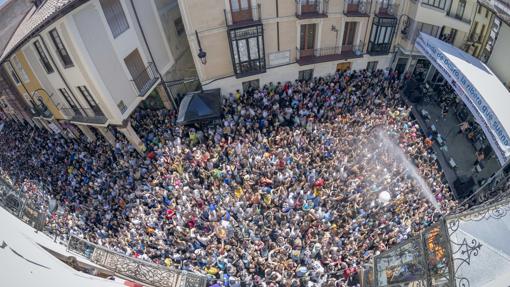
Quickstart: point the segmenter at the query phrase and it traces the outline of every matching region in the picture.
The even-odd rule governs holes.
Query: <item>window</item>
[[[122,112],[120,113],[124,113],[127,109],[127,106],[126,105],[123,101],[122,99],[117,105],[119,109]]]
[[[263,28],[261,24],[253,27],[229,30],[229,37],[233,67],[235,73],[237,77],[241,77],[265,72],[265,56],[263,38]]]
[[[488,18],[489,16],[489,9],[484,9],[486,10],[485,14],[485,18]]]
[[[138,91],[140,96],[145,95],[156,81],[153,70],[151,65],[146,67],[142,58],[137,49],[134,49],[124,60],[125,64],[132,78],[132,80]]]
[[[48,74],[50,74],[54,72],[53,68],[50,63],[47,56],[44,51],[40,42],[39,41],[35,41],[34,44],[35,48],[40,60],[42,65]]]
[[[446,5],[446,0],[423,0],[423,4],[427,5],[444,10]]]
[[[389,53],[393,37],[397,23],[397,18],[383,18],[375,17],[372,26],[371,35],[368,47],[368,53]]]
[[[477,3],[478,7],[477,13],[480,14],[481,14],[482,8],[482,7],[479,3],[478,5]]]
[[[465,0],[460,0],[457,7],[456,16],[457,18],[462,19],[465,11],[466,4]]]
[[[100,0],[100,2],[102,9],[111,31],[114,38],[116,38],[129,28],[129,25],[127,20],[123,9],[120,0]]]
[[[302,24],[300,27],[300,45],[301,51],[306,51],[308,50],[313,52],[315,40],[316,29],[316,25],[314,24]]]
[[[180,17],[174,21],[175,29],[176,27],[176,32],[178,36],[182,35],[185,31],[184,25],[181,17]]]
[[[230,4],[232,11],[235,11],[246,10],[250,8],[251,1],[249,0],[230,0]]]
[[[71,96],[65,88],[60,88],[59,91],[72,110],[77,114],[82,114],[80,110],[80,106],[79,104],[74,97]]]
[[[10,65],[6,64],[6,67],[9,73],[11,78],[15,83],[17,85],[19,85],[21,82],[13,68]]]
[[[97,103],[92,96],[86,86],[79,86],[77,87],[83,97],[87,103],[91,108],[94,113],[98,115],[103,115],[103,114]]]
[[[309,81],[313,78],[313,74],[314,70],[312,69],[307,69],[309,70],[305,70],[299,71],[298,78],[298,80],[302,80]]]
[[[50,31],[50,36],[56,49],[59,56],[65,68],[72,67],[73,63],[61,39],[56,29],[54,29]]]
[[[367,66],[366,70],[369,71],[376,71],[377,69],[378,61],[370,61],[367,64]]]
[[[29,82],[29,78],[26,72],[16,56],[13,56],[11,61],[16,71],[21,78],[21,79],[24,83],[28,83]]]
[[[440,27],[438,26],[419,22],[418,26],[418,30],[422,32],[432,36],[437,37],[440,31]]]
[[[254,80],[248,81],[242,83],[243,91],[245,92],[251,89],[259,89],[260,85],[260,83],[259,79]]]

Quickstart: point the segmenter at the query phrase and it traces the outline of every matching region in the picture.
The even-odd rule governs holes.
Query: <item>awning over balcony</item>
[[[416,48],[421,51],[450,84],[469,109],[485,133],[501,164],[505,163],[510,156],[510,114],[509,110],[510,104],[510,93],[499,79],[484,63],[461,50],[445,42],[421,32],[416,41]]]
[[[180,105],[178,114],[177,123],[184,125],[217,118],[221,117],[222,105],[220,89],[209,90],[189,93],[184,97]]]

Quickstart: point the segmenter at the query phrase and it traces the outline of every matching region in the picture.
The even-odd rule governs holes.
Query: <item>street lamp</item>
[[[199,48],[199,52],[197,56],[198,56],[202,64],[205,65],[207,62],[207,53],[202,49],[200,40],[198,34],[199,33],[195,30],[197,40]]]

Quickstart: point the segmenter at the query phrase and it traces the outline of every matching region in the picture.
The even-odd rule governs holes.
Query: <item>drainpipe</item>
[[[142,35],[143,40],[146,47],[149,53],[149,55],[158,75],[159,75],[164,90],[167,97],[168,98],[172,100],[172,102],[174,109],[178,110],[175,103],[173,97],[171,97],[167,87],[164,81],[164,79],[158,68],[156,63],[152,54],[152,52],[149,46],[143,29],[135,6],[133,0],[130,0],[131,5],[133,9],[136,21]]]

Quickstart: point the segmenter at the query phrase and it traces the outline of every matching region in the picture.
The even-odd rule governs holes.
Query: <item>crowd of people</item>
[[[132,125],[144,141],[147,151],[141,156],[119,133],[114,148],[100,137],[93,143],[80,139],[68,139],[48,131],[6,122],[0,141],[0,165],[2,176],[24,191],[36,203],[55,199],[59,207],[51,210],[47,225],[63,240],[75,235],[124,254],[171,267],[206,274],[213,286],[356,286],[356,273],[375,255],[416,234],[456,206],[426,138],[410,115],[410,109],[400,97],[398,91],[400,84],[396,71],[343,71],[327,77],[266,85],[262,88],[228,94],[223,97],[223,116],[217,121],[186,126],[175,125],[175,113],[167,110],[136,110],[131,119]],[[416,167],[438,202],[438,209],[421,194],[419,185],[392,150],[378,135],[381,131],[399,147]]]

